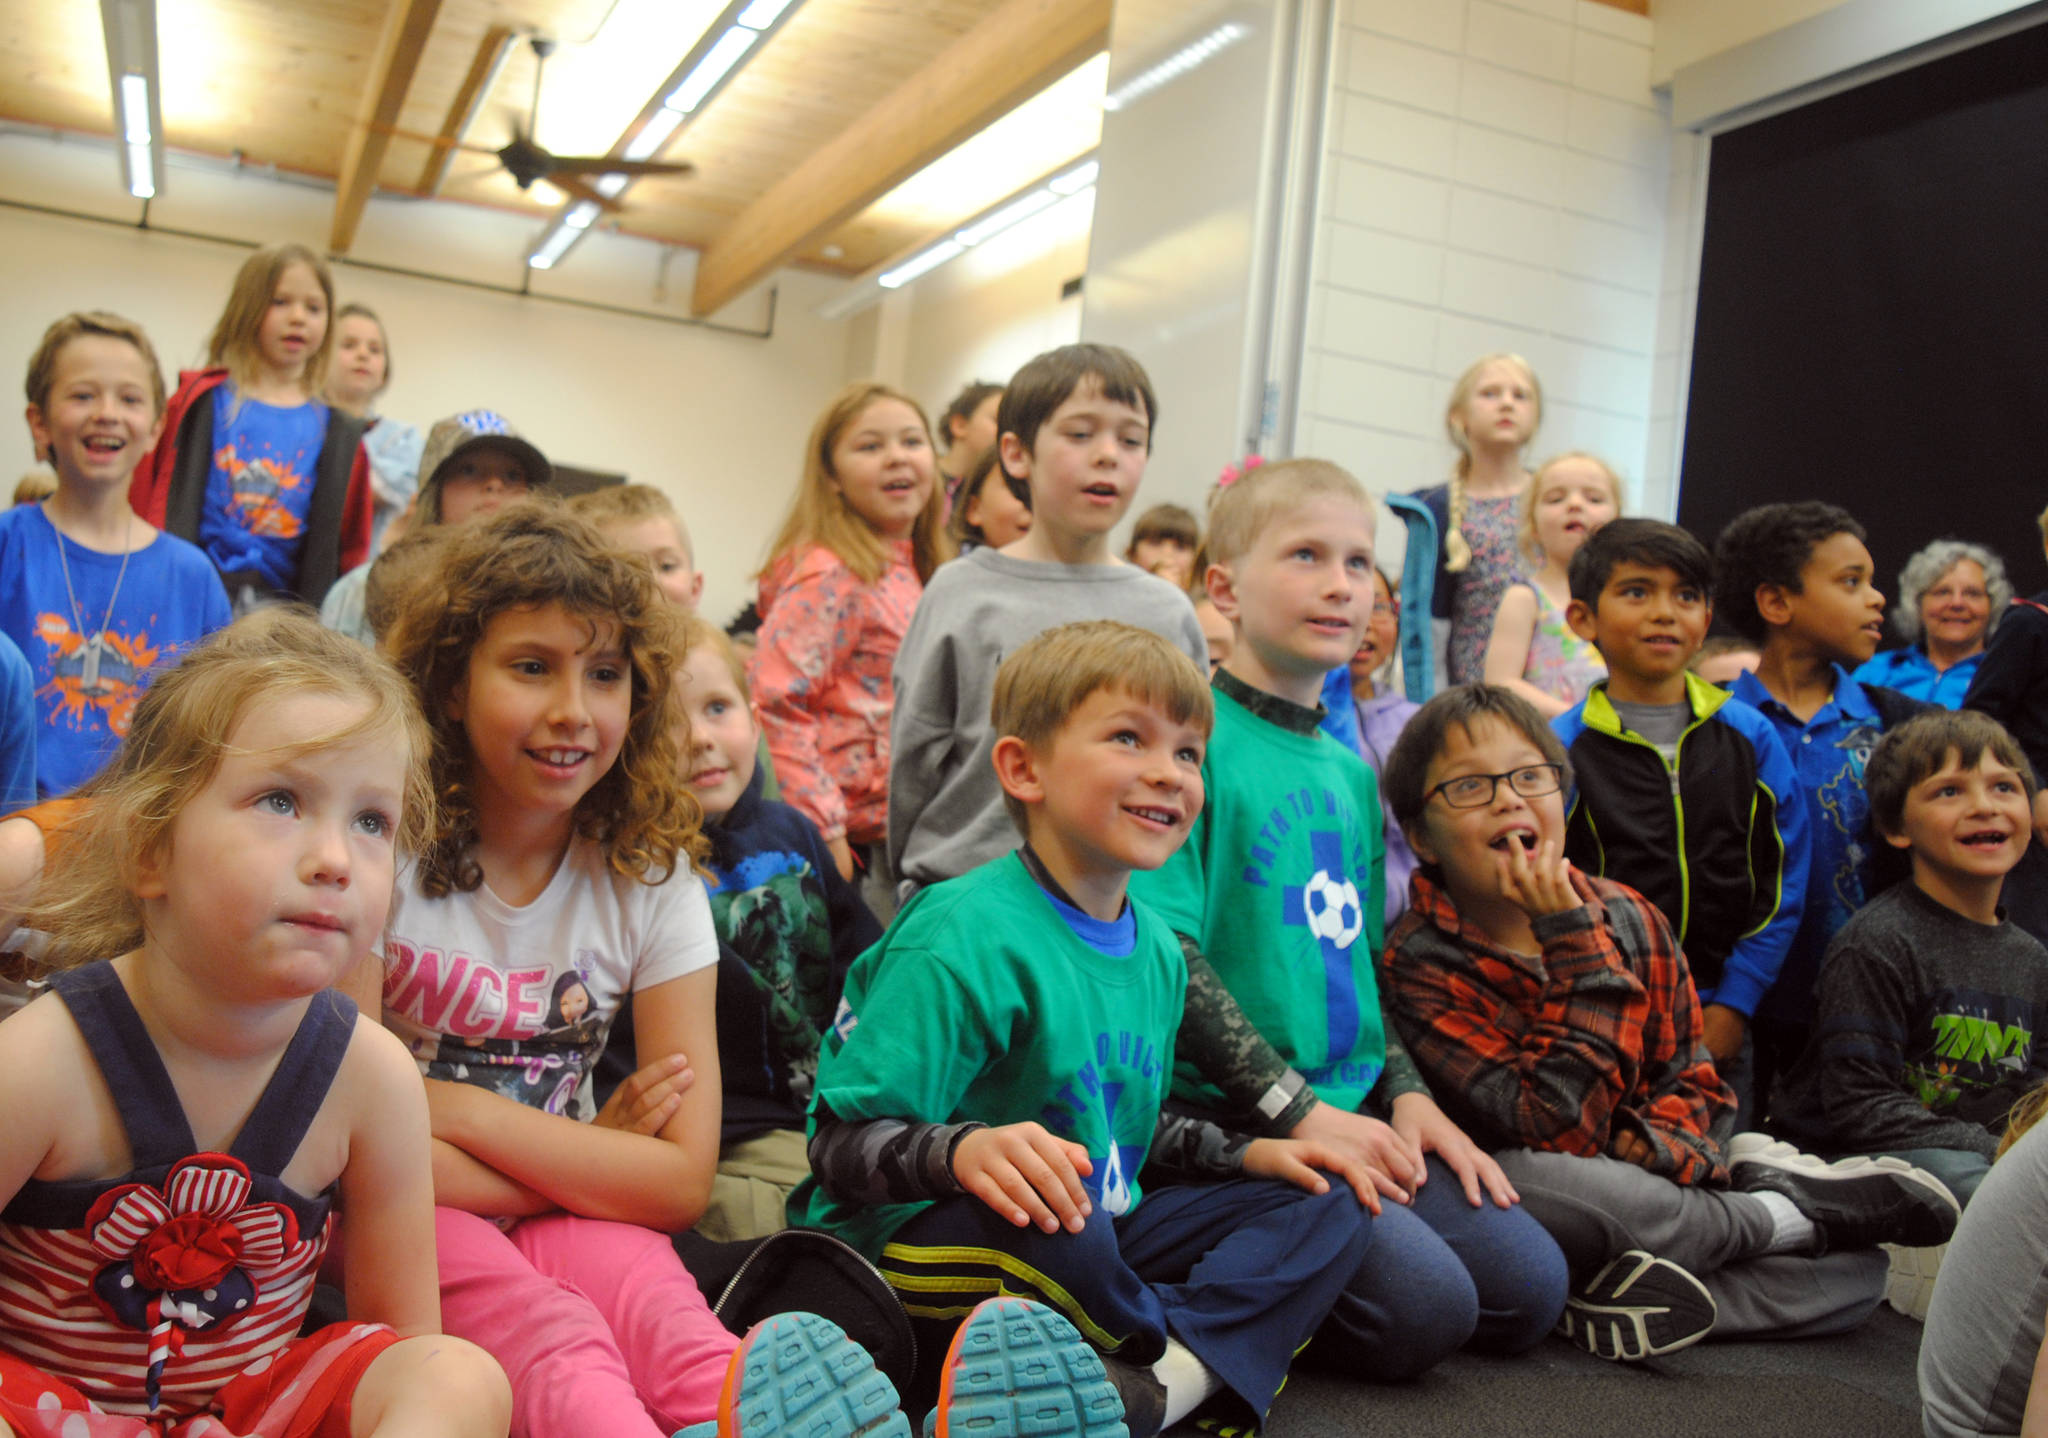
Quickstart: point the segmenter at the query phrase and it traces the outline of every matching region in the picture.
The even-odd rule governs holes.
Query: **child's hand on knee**
[[[1382,1211],[1378,1189],[1385,1185],[1385,1175],[1361,1160],[1349,1147],[1297,1139],[1258,1139],[1245,1148],[1243,1159],[1245,1172],[1251,1176],[1281,1180],[1318,1194],[1328,1191],[1330,1184],[1324,1172],[1338,1175],[1352,1187],[1362,1205],[1375,1215]]]
[[[1612,1134],[1610,1146],[1613,1156],[1621,1160],[1646,1168],[1650,1167],[1656,1156],[1656,1149],[1647,1140],[1631,1131],[1619,1129]]]
[[[952,1169],[960,1186],[1017,1227],[1034,1224],[1047,1233],[1080,1232],[1093,1208],[1080,1179],[1093,1168],[1083,1146],[1058,1138],[1035,1121],[977,1129],[960,1140],[953,1152]]]
[[[649,1062],[617,1086],[593,1120],[593,1124],[646,1136],[658,1134],[681,1105],[683,1095],[694,1083],[695,1075],[685,1054],[675,1053]]]
[[[1349,1153],[1359,1159],[1372,1177],[1373,1197],[1360,1196],[1372,1213],[1379,1213],[1378,1194],[1405,1205],[1423,1174],[1420,1153],[1388,1124],[1364,1114],[1346,1111],[1319,1100],[1295,1127],[1290,1137]]]

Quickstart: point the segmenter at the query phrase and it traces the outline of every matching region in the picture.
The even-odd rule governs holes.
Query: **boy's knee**
[[[1323,1354],[1371,1381],[1398,1382],[1416,1378],[1470,1341],[1479,1327],[1480,1309],[1478,1293],[1468,1272],[1446,1253],[1446,1262],[1398,1263],[1393,1273],[1369,1263],[1358,1271],[1326,1321],[1316,1344]]]

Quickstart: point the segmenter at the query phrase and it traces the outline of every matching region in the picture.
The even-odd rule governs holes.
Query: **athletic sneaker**
[[[1918,1248],[1886,1244],[1890,1264],[1885,1291],[1885,1301],[1897,1312],[1916,1321],[1924,1322],[1931,1303],[1937,1276],[1948,1245]]]
[[[927,1438],[1129,1438],[1122,1404],[1098,1354],[1062,1315],[1041,1304],[1023,1298],[997,1297],[979,1303],[957,1330],[945,1358],[937,1405],[923,1427]]]
[[[911,1438],[911,1428],[892,1384],[876,1368],[868,1353],[836,1324],[812,1313],[784,1313],[768,1318],[748,1331],[730,1360],[714,1419],[681,1429],[672,1438]]]
[[[1717,1317],[1715,1302],[1699,1279],[1681,1266],[1641,1250],[1630,1250],[1614,1258],[1588,1283],[1570,1294],[1558,1330],[1564,1337],[1595,1356],[1615,1361],[1635,1362],[1675,1352],[1695,1344],[1711,1332]]]
[[[1886,1243],[1927,1248],[1946,1243],[1959,1220],[1960,1206],[1937,1177],[1898,1158],[1849,1157],[1830,1163],[1800,1152],[1788,1144],[1775,1143],[1734,1153],[1731,1164],[1734,1189],[1745,1192],[1775,1192],[1789,1199],[1820,1231],[1824,1251],[1864,1248]]]

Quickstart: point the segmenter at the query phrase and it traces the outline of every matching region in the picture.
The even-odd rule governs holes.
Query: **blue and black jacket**
[[[1552,725],[1570,754],[1575,782],[1567,817],[1567,855],[1576,866],[1639,890],[1665,914],[1679,938],[1703,1003],[1719,1003],[1748,1016],[1777,976],[1800,921],[1807,880],[1809,824],[1793,766],[1766,717],[1728,694],[1688,673],[1685,694],[1695,716],[1679,740],[1676,765],[1668,765],[1651,740],[1625,728],[1602,683]]]

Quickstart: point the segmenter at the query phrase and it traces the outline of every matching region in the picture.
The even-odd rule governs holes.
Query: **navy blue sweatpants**
[[[1275,1180],[1239,1180],[1147,1190],[1135,1211],[1112,1220],[1097,1212],[1078,1235],[1015,1227],[975,1197],[942,1200],[902,1227],[882,1252],[880,1267],[915,1319],[955,1322],[982,1299],[1002,1293],[1034,1299],[1058,1310],[1098,1349],[1142,1366],[1159,1360],[1170,1335],[1191,1350],[1261,1420],[1286,1376],[1290,1361],[1321,1323],[1365,1255],[1372,1233],[1370,1217],[1341,1182],[1320,1196]]]

